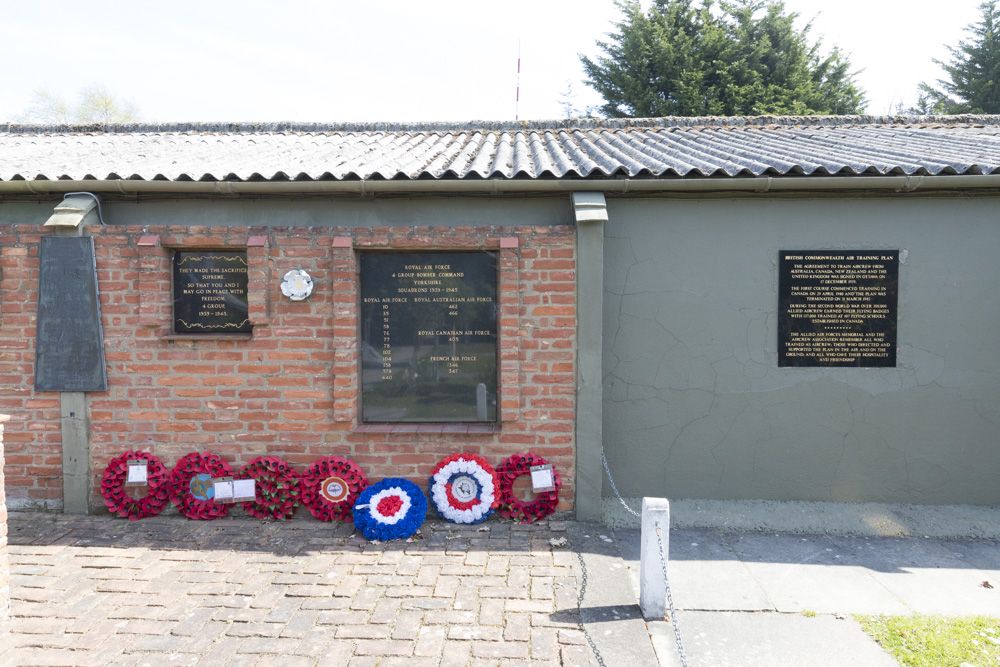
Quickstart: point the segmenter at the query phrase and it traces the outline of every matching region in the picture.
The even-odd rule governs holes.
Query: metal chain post
[[[682,666],[688,667],[686,655],[683,645],[677,620],[677,615],[673,600],[667,571],[666,556],[664,552],[661,534],[658,527],[656,533],[659,553],[664,579],[667,599],[670,611],[670,621]],[[608,480],[619,501],[628,512],[641,520],[641,515],[628,506],[617,489],[612,476],[602,446],[602,459]],[[584,587],[586,582],[586,572],[584,568]],[[582,602],[583,593],[581,588],[580,601]],[[583,566],[582,555],[580,561]],[[590,641],[589,634],[587,640]]]

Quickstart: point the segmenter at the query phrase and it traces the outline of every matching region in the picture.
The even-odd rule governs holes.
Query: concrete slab
[[[752,611],[774,610],[775,606],[719,532],[707,530],[671,530],[669,544],[668,569],[675,605],[685,610],[714,610],[718,609]],[[622,555],[629,562],[639,563],[639,529],[620,529],[615,531],[622,546]],[[638,576],[633,576],[632,582],[638,596]],[[630,573],[634,575],[638,567],[630,567]],[[712,585],[706,586],[705,581],[711,581]]]
[[[629,579],[629,569],[622,560],[620,548],[612,530],[600,524],[568,523],[566,530],[572,550],[582,555],[586,582],[580,607],[580,614],[585,627],[605,665],[610,666],[633,667],[656,664],[656,658],[647,629]]]
[[[670,499],[672,529],[703,528],[730,531],[768,532],[883,537],[887,536],[978,539],[1000,539],[1000,507],[961,505],[924,505],[779,501],[765,500],[718,500]],[[602,500],[602,520],[607,524],[616,527],[638,528],[638,520],[627,512],[614,496]],[[631,508],[641,507],[641,498],[624,498]]]
[[[738,557],[778,611],[789,613],[808,611],[820,613],[907,614],[911,612],[902,601],[874,577],[869,569],[851,559],[852,553],[828,536],[812,536],[730,533],[724,536]]]
[[[868,637],[857,623],[850,618],[840,619],[830,615],[805,616],[796,614],[727,612],[679,612],[678,619],[688,663],[700,667],[864,667],[898,667],[897,662]],[[649,623],[661,667],[681,666],[670,625],[666,623]]]

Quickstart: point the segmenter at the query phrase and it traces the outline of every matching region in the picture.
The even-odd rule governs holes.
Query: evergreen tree
[[[944,69],[948,79],[938,79],[939,89],[924,83],[920,84],[920,94],[917,104],[911,111],[918,113],[934,113],[957,114],[961,113],[990,114],[1000,113],[1000,11],[995,0],[989,0],[980,5],[982,16],[981,22],[967,26],[966,31],[972,36],[970,41],[960,41],[957,48],[948,47],[952,57],[951,62],[947,64],[935,59],[934,62]]]
[[[621,0],[616,2],[624,15],[607,42],[597,43],[605,55],[594,60],[580,56],[588,77],[587,83],[606,99],[599,111],[610,117],[662,116],[860,113],[865,99],[853,80],[849,62],[835,49],[826,57],[820,55],[819,45],[808,41],[809,25],[802,32],[794,28],[795,13],[787,14],[780,0],[722,0],[719,13],[712,13],[713,0],[704,0],[696,7],[693,0],[655,0],[645,14],[637,0]]]

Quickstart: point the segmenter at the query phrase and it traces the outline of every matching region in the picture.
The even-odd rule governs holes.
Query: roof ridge
[[[55,125],[12,123],[0,123],[0,133],[14,134],[133,133],[223,133],[243,134],[289,132],[317,133],[356,132],[364,133],[385,132],[527,131],[550,130],[596,129],[617,130],[667,128],[805,127],[968,125],[1000,125],[1000,115],[961,114],[916,116],[896,115],[747,116],[664,117],[654,118],[578,118],[524,121],[404,122],[333,123],[281,121],[277,122],[193,122]]]

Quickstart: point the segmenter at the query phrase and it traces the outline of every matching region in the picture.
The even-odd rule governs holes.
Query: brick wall
[[[432,468],[444,455],[458,450],[479,453],[495,465],[511,454],[530,450],[549,459],[563,475],[562,509],[573,508],[576,329],[575,230],[570,226],[450,227],[89,227],[86,231],[95,236],[109,391],[90,393],[95,501],[99,506],[99,477],[110,458],[130,448],[154,452],[168,467],[190,451],[214,451],[237,467],[261,453],[281,456],[302,467],[319,457],[334,454],[351,457],[375,480],[388,476],[404,476],[425,487]],[[374,249],[495,249],[500,261],[500,431],[478,425],[441,427],[405,425],[377,429],[358,424],[357,250]],[[0,409],[13,415],[8,430],[7,480],[10,497],[24,499],[61,498],[59,394],[33,392],[33,346],[37,288],[39,228],[22,225],[0,233],[3,302],[0,306]],[[253,340],[170,340],[170,251],[172,247],[247,247],[250,313],[254,328]],[[287,270],[302,267],[314,278],[315,289],[310,301],[291,302],[280,294],[280,278]]]
[[[7,509],[6,508],[4,466],[4,423],[9,419],[8,415],[0,414],[0,638],[9,632],[10,605],[10,567],[8,551]]]

